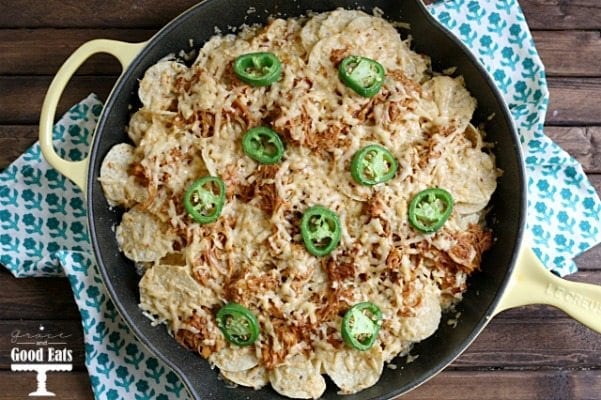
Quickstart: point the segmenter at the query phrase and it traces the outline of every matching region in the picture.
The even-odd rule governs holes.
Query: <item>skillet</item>
[[[463,75],[468,89],[478,101],[475,122],[486,121],[487,140],[494,142],[497,165],[504,171],[492,200],[493,210],[489,217],[489,225],[495,233],[494,245],[482,259],[482,271],[471,278],[466,296],[458,307],[461,317],[456,327],[452,327],[443,319],[437,332],[428,339],[416,345],[411,353],[420,355],[414,362],[395,370],[386,368],[377,384],[346,399],[390,399],[413,389],[443,369],[464,351],[496,313],[511,307],[538,302],[558,306],[588,326],[601,332],[601,288],[591,285],[568,282],[554,276],[543,268],[526,244],[522,244],[526,215],[526,195],[524,171],[518,137],[508,110],[492,80],[464,46],[432,18],[419,0],[371,0],[367,1],[299,0],[295,1],[205,0],[177,17],[145,43],[129,43],[99,39],[84,44],[64,63],[51,84],[43,105],[40,123],[40,141],[44,155],[51,165],[75,182],[84,192],[87,198],[89,231],[98,267],[108,292],[116,307],[133,332],[148,349],[165,362],[181,377],[192,397],[199,399],[272,399],[280,397],[269,387],[256,391],[243,387],[232,388],[225,385],[204,359],[180,346],[167,332],[164,326],[153,327],[138,309],[139,296],[137,275],[132,261],[124,257],[118,249],[113,228],[120,222],[122,211],[109,208],[98,180],[102,160],[113,145],[128,141],[124,130],[130,115],[129,104],[135,110],[139,104],[137,97],[138,81],[147,69],[165,55],[189,48],[189,38],[199,47],[214,34],[216,25],[223,33],[240,24],[265,23],[269,15],[287,17],[303,15],[308,11],[322,12],[340,7],[370,11],[375,7],[381,8],[387,20],[410,23],[414,51],[431,56],[434,70],[439,71],[449,67],[457,67],[457,74]],[[52,146],[52,126],[58,101],[69,79],[83,61],[97,52],[111,53],[122,63],[123,71],[107,100],[98,123],[88,158],[77,162],[62,160]],[[329,399],[339,398],[331,382],[323,397]],[[256,12],[246,13],[251,6]]]

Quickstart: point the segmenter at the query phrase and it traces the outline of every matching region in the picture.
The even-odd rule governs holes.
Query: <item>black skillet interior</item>
[[[279,397],[269,386],[259,391],[245,388],[229,388],[201,357],[182,348],[166,331],[164,326],[153,327],[138,309],[138,278],[133,264],[119,252],[113,228],[120,220],[121,213],[108,207],[97,179],[103,158],[113,145],[128,140],[124,131],[130,112],[127,105],[137,104],[137,84],[147,68],[166,55],[189,47],[190,37],[197,47],[214,34],[216,25],[222,32],[245,23],[265,23],[268,15],[297,16],[310,11],[327,11],[339,7],[363,9],[369,11],[378,6],[388,20],[410,22],[415,50],[431,56],[435,70],[456,66],[479,105],[476,121],[485,121],[488,116],[494,115],[487,125],[487,139],[496,143],[495,150],[498,165],[504,172],[493,200],[494,208],[490,221],[497,239],[483,261],[483,270],[471,280],[469,290],[459,308],[461,318],[456,328],[449,327],[444,320],[436,334],[416,346],[412,353],[420,356],[413,362],[406,365],[404,359],[396,361],[400,368],[393,370],[386,367],[378,384],[346,399],[390,398],[412,389],[442,369],[463,351],[486,324],[502,294],[513,266],[520,241],[525,213],[524,180],[518,139],[507,112],[490,79],[458,42],[447,33],[434,26],[435,22],[417,0],[334,1],[330,0],[294,1],[208,0],[190,9],[170,23],[155,36],[119,80],[108,100],[98,126],[91,152],[88,192],[89,226],[98,265],[110,295],[121,314],[144,344],[180,374],[195,397],[205,399],[269,399]],[[323,398],[340,398],[331,382]],[[246,13],[251,6],[256,12]]]

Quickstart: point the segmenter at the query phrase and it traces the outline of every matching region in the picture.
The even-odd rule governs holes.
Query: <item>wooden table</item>
[[[147,39],[160,27],[196,1],[192,0],[117,0],[108,2],[79,0],[0,0],[0,156],[0,168],[5,167],[37,139],[37,125],[42,99],[54,73],[69,54],[84,41],[101,37],[135,41]],[[601,336],[580,325],[556,310],[543,306],[534,306],[506,312],[494,319],[468,350],[446,370],[426,384],[407,395],[406,399],[601,399]],[[601,0],[520,0],[539,50],[546,65],[551,95],[546,133],[581,162],[597,190],[601,190]],[[90,399],[92,395],[83,361],[83,343],[78,311],[66,279],[15,279],[0,266],[0,399],[22,399],[35,389],[35,374],[10,371],[11,334],[15,331],[36,332],[41,324],[46,331],[71,335],[67,342],[74,352],[73,372],[48,375],[48,388],[56,393],[58,399]],[[71,82],[59,109],[60,114],[93,90],[105,98],[119,71],[118,62],[102,54],[85,63]],[[601,284],[601,246],[577,259],[580,271],[569,279]]]

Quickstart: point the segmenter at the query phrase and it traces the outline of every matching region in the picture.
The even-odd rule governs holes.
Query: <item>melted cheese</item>
[[[127,130],[136,147],[120,144],[108,154],[101,180],[108,201],[128,208],[116,233],[124,254],[147,267],[140,283],[141,306],[145,313],[166,325],[178,340],[210,359],[232,381],[258,389],[269,381],[278,392],[291,397],[320,397],[326,385],[320,373],[328,373],[344,393],[353,393],[375,384],[385,363],[408,351],[413,343],[428,337],[437,329],[442,313],[462,298],[468,275],[478,268],[481,255],[489,246],[491,236],[482,222],[499,173],[480,131],[468,125],[477,104],[458,78],[429,75],[429,58],[412,51],[390,23],[376,16],[341,9],[303,19],[273,19],[267,26],[246,28],[237,35],[215,36],[205,44],[191,68],[166,59],[151,67],[141,80],[139,94],[143,107],[132,116]],[[337,212],[342,226],[341,243],[328,257],[316,258],[305,250],[298,230],[302,211],[318,203]],[[406,209],[413,195],[429,187],[443,187],[455,197],[456,209],[441,231],[427,236],[410,228]],[[207,175],[220,175],[227,187],[226,203],[219,219],[210,225],[198,225],[188,217],[183,206],[183,193],[194,180]],[[383,311],[383,324],[374,347],[364,354],[346,347],[339,333],[342,314],[354,304],[365,301],[374,303]],[[355,184],[349,170],[353,154],[368,144],[380,144],[390,150],[400,164],[396,176],[388,182],[370,187]],[[348,54],[376,58],[388,71],[381,92],[372,98],[362,98],[339,81],[337,63]],[[227,302],[238,302],[256,314],[262,328],[255,345],[242,349],[227,345],[215,322],[214,311]],[[267,87],[251,87],[237,80],[230,65],[236,56],[255,51],[273,51],[283,63],[281,80]],[[245,131],[259,125],[272,125],[286,144],[285,158],[277,165],[261,166],[245,155],[240,144]]]

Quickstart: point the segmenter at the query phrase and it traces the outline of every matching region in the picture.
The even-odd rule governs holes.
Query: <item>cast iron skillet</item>
[[[492,200],[493,208],[489,221],[497,239],[482,261],[482,271],[470,279],[468,292],[459,307],[461,317],[457,326],[452,329],[443,318],[437,333],[415,346],[411,354],[419,354],[419,358],[410,364],[397,360],[404,367],[393,370],[385,367],[381,378],[376,385],[345,399],[388,399],[413,389],[440,371],[466,349],[497,311],[510,307],[536,301],[553,304],[553,299],[531,298],[524,294],[502,298],[507,285],[523,277],[511,276],[519,252],[525,218],[525,183],[519,141],[509,113],[491,79],[461,43],[435,22],[419,0],[379,0],[363,1],[301,0],[295,1],[207,0],[186,11],[167,25],[146,43],[134,44],[103,40],[88,42],[78,49],[65,63],[52,83],[44,103],[40,125],[40,140],[44,154],[50,163],[80,186],[86,192],[90,234],[99,269],[111,299],[136,336],[155,354],[180,375],[192,395],[198,399],[272,399],[280,396],[268,386],[261,390],[228,387],[200,356],[181,347],[167,332],[164,326],[152,327],[139,310],[138,276],[132,263],[118,249],[113,228],[120,222],[121,212],[108,207],[98,180],[102,160],[113,145],[129,141],[124,130],[130,115],[129,105],[140,105],[137,97],[138,81],[147,69],[165,55],[189,48],[189,38],[199,47],[214,34],[216,25],[222,32],[242,24],[265,23],[269,15],[288,17],[304,14],[309,10],[320,12],[342,7],[351,9],[360,8],[370,12],[375,6],[383,10],[386,20],[410,22],[414,49],[432,57],[434,71],[457,66],[457,73],[464,76],[468,90],[477,98],[478,106],[475,122],[485,121],[492,115],[486,124],[487,140],[494,142],[497,165],[504,171]],[[98,124],[88,160],[69,162],[60,159],[52,149],[51,128],[57,102],[70,76],[87,57],[96,52],[109,52],[121,61],[124,71],[109,96]],[[598,330],[601,326],[586,320],[586,310],[577,310],[570,313]],[[334,385],[330,383],[323,398],[339,398]],[[547,274],[545,280],[560,280]],[[245,11],[254,6],[255,14]]]

